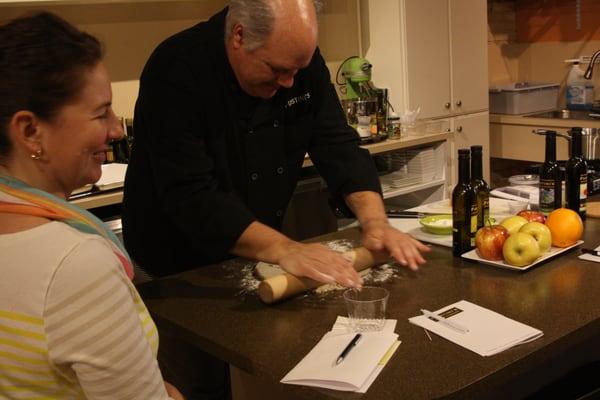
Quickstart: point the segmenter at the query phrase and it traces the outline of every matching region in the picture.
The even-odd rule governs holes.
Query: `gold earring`
[[[40,160],[42,157],[43,151],[40,149],[35,152],[35,153],[30,155],[30,157],[34,160]]]

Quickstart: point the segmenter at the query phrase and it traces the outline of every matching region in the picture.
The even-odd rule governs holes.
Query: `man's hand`
[[[291,241],[285,245],[286,250],[279,258],[278,263],[282,269],[296,276],[304,276],[320,282],[329,283],[337,282],[343,286],[358,287],[362,286],[362,279],[353,266],[351,260],[321,244],[305,244]]]
[[[345,200],[348,205],[356,215],[361,225],[363,231],[362,236],[362,242],[365,247],[372,251],[387,251],[400,263],[408,267],[413,270],[417,270],[419,264],[424,264],[425,260],[420,253],[425,252],[429,252],[430,248],[422,244],[411,236],[396,229],[389,224],[385,211],[383,202],[379,193],[364,191],[362,192],[355,192],[346,196]]]
[[[266,262],[280,265],[282,269],[296,276],[307,277],[320,282],[327,283],[337,282],[344,286],[357,287],[362,286],[362,279],[353,267],[352,262],[339,253],[335,252],[324,245],[316,244],[305,244],[294,241],[282,234],[259,222],[252,222],[242,234],[232,250],[233,254]]]
[[[409,235],[398,230],[391,226],[386,219],[365,222],[362,226],[362,242],[365,247],[372,251],[386,251],[401,264],[408,267],[413,271],[418,269],[418,266],[426,262],[421,253],[429,252],[430,248]]]

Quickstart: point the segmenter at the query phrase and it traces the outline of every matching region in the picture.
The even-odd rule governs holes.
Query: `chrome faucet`
[[[598,57],[600,57],[600,50],[597,50],[592,56],[589,64],[584,74],[584,78],[588,80],[590,80],[592,77],[594,66]]]

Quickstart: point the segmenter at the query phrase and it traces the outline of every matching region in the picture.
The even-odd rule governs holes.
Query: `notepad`
[[[409,318],[409,321],[474,352],[483,356],[490,356],[515,346],[532,341],[542,336],[543,332],[490,310],[464,300],[455,303],[434,312],[461,326],[466,328],[468,332],[462,333],[452,329],[423,315]]]
[[[356,334],[339,327],[343,320],[337,319],[336,328],[326,334],[316,345],[281,381],[283,383],[327,388],[337,390],[365,393],[369,386],[373,383],[380,372],[399,346],[398,335],[392,331],[368,332],[363,333],[360,342],[352,349],[341,363],[336,366],[336,361],[339,355]]]

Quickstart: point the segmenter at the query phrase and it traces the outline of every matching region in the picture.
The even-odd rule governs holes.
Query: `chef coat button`
[[[257,180],[259,176],[258,173],[252,173],[251,175],[251,179],[254,181],[256,181]]]
[[[279,175],[283,174],[284,170],[284,168],[283,167],[279,167],[277,168],[277,172]]]
[[[279,127],[279,122],[278,120],[274,120],[273,125],[274,129],[275,128]]]
[[[283,211],[281,210],[277,210],[276,215],[278,217],[282,217],[283,215]]]

